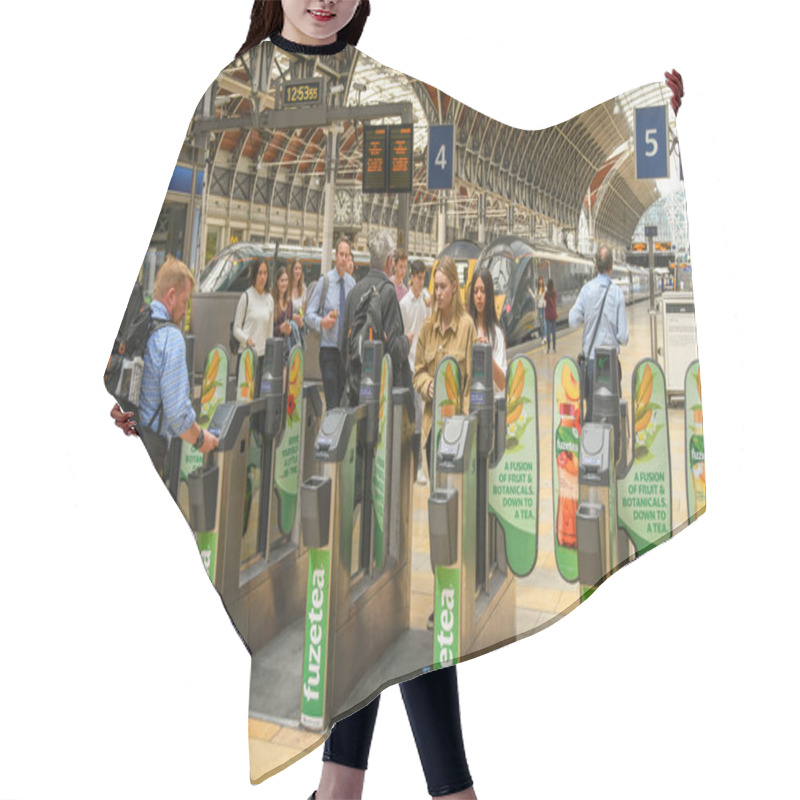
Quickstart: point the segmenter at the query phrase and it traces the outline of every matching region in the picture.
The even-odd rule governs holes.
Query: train
[[[511,235],[498,238],[483,249],[473,269],[487,268],[492,276],[497,316],[503,328],[507,345],[519,344],[536,335],[541,336],[536,299],[536,289],[539,277],[544,278],[545,286],[551,278],[557,293],[557,311],[559,320],[564,323],[583,285],[594,277],[596,269],[593,259],[574,252],[547,244],[533,243],[526,239]],[[612,270],[612,281],[621,288],[628,304],[649,296],[649,280],[647,269],[616,263]]]
[[[198,284],[198,292],[235,292],[239,294],[247,289],[249,285],[250,268],[255,263],[266,260],[269,268],[270,281],[282,265],[288,269],[295,258],[302,262],[306,285],[317,280],[321,274],[322,249],[289,245],[265,245],[249,243],[237,243],[227,247],[210,260],[200,273]],[[357,281],[368,272],[370,263],[369,253],[353,250],[354,277]],[[332,255],[332,265],[336,256]]]
[[[467,240],[457,240],[447,245],[435,258],[421,257],[428,270],[428,282],[433,295],[433,272],[440,259],[446,255],[453,256],[458,268],[462,297],[466,303],[466,295],[476,269],[486,267],[492,276],[497,314],[509,346],[519,344],[535,336],[541,336],[535,294],[538,278],[553,279],[558,298],[557,308],[560,324],[564,324],[582,286],[596,274],[593,258],[547,244],[535,243],[517,236],[502,236],[484,247]],[[268,262],[271,280],[279,266],[289,266],[294,259],[301,259],[307,286],[318,279],[321,271],[321,248],[245,243],[237,243],[226,248],[210,260],[200,274],[190,313],[191,329],[197,339],[195,372],[202,370],[201,357],[214,344],[227,341],[230,322],[240,295],[249,285],[250,265],[263,259]],[[649,273],[645,268],[615,262],[611,279],[621,288],[628,304],[649,297]],[[369,252],[353,250],[354,276],[357,281],[369,271]],[[656,293],[663,289],[663,276],[656,275]]]
[[[477,244],[469,240],[456,240],[444,248],[433,262],[432,267],[427,278],[429,292],[433,297],[433,273],[440,260],[446,256],[452,257],[455,261],[459,277],[460,290],[462,299],[466,306],[467,300],[466,293],[468,288],[471,284],[476,264],[483,249]]]

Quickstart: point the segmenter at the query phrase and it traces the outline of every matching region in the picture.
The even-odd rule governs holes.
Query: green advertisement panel
[[[701,384],[699,361],[695,360],[688,367],[685,378],[685,438],[686,478],[688,518],[691,522],[704,513],[706,504],[706,481]]]
[[[577,543],[578,475],[578,466],[580,451],[581,413],[581,396],[578,364],[571,358],[566,357],[559,360],[555,368],[553,381],[552,458],[553,531],[556,562],[560,574],[567,582],[576,582],[578,578]]]
[[[252,347],[246,347],[240,355],[238,367],[237,380],[237,401],[248,401],[255,398],[255,361],[256,357],[255,352]]]
[[[277,524],[282,534],[289,535],[295,523],[299,486],[304,412],[303,405],[304,355],[301,347],[295,346],[289,354],[288,382],[286,396],[285,422],[283,431],[276,449],[273,486],[277,502]]]
[[[433,438],[430,471],[430,485],[432,489],[436,488],[436,457],[444,418],[462,414],[462,393],[460,369],[456,360],[450,356],[446,356],[438,365],[434,381],[433,414],[432,434]]]
[[[459,632],[460,622],[459,618],[460,600],[460,569],[456,567],[445,567],[437,566],[435,570],[434,643],[433,668],[443,668],[451,666],[457,662],[460,650]]]
[[[490,470],[488,495],[489,511],[504,531],[508,564],[513,573],[521,578],[531,573],[536,562],[538,541],[539,471],[538,442],[538,406],[536,373],[532,362],[526,356],[518,356],[509,363],[506,391],[506,444],[504,453],[495,467]]]
[[[206,360],[201,387],[200,412],[196,422],[202,427],[206,429],[218,406],[227,400],[228,352],[223,346],[216,346],[209,351]],[[188,475],[203,465],[203,454],[186,441],[181,441],[180,478],[178,492],[178,504],[186,519],[189,520],[189,504]]]
[[[390,356],[386,354],[382,360],[378,430],[378,438],[373,466],[372,483],[372,501],[374,528],[374,548],[375,564],[378,570],[383,568],[385,553],[385,532],[388,528],[388,509],[386,486],[387,466],[390,456],[390,433],[392,429],[392,418],[393,410],[391,401],[393,381]]]
[[[212,583],[215,581],[216,570],[218,535],[216,531],[196,533],[196,541],[205,568]]]
[[[243,518],[242,560],[244,564],[255,554],[257,547],[258,523],[258,511],[260,499],[261,471],[261,454],[260,439],[255,430],[251,428],[248,449],[246,472],[245,503]],[[250,401],[256,397],[255,377],[256,354],[252,347],[247,347],[240,353],[237,377],[237,402]]]
[[[331,562],[331,550],[311,548],[309,552],[309,562],[306,611],[305,640],[303,662],[303,675],[301,701],[301,724],[312,730],[320,730],[324,727],[328,658]]]
[[[653,359],[643,359],[635,368],[632,380],[633,414],[633,461],[626,475],[618,480],[618,511],[619,523],[627,532],[633,543],[638,556],[671,536],[672,520],[670,457],[666,389],[664,375],[659,365]]]

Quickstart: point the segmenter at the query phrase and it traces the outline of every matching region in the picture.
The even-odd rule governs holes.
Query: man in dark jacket
[[[341,333],[340,351],[342,355],[344,375],[349,370],[347,339],[356,309],[361,299],[373,286],[378,288],[380,295],[381,317],[385,339],[384,352],[391,356],[393,371],[393,386],[411,388],[412,384],[408,360],[410,340],[404,331],[403,321],[394,285],[390,278],[393,266],[396,243],[393,234],[388,230],[379,230],[370,240],[368,244],[370,255],[370,269],[366,276],[357,283],[347,296]]]

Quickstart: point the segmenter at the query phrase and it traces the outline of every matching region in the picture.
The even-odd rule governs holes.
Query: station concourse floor
[[[554,551],[552,485],[551,481],[553,374],[558,359],[564,356],[577,357],[581,347],[581,328],[557,330],[556,353],[547,354],[539,339],[513,349],[508,358],[523,353],[531,358],[537,373],[539,405],[539,448],[540,480],[538,550],[535,568],[528,577],[517,579],[517,634],[523,636],[564,614],[577,605],[579,597],[578,585],[565,582],[557,570]],[[250,717],[249,722],[251,777],[257,779],[322,741],[318,734]],[[411,580],[411,629],[424,630],[433,607],[434,577],[430,566],[427,510],[429,487],[415,484],[413,489],[412,575]],[[670,405],[668,410],[671,459],[673,535],[687,524],[687,508],[684,468],[684,414],[682,405]],[[622,391],[630,406],[631,376],[636,363],[650,355],[649,302],[643,301],[627,307],[630,343],[621,349]]]

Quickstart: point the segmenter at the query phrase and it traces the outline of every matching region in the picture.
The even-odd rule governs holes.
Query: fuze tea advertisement
[[[261,469],[261,450],[255,429],[251,427],[248,449],[246,472],[245,501],[243,520],[243,534],[241,558],[244,563],[257,552],[258,512],[260,501]],[[247,346],[240,354],[237,384],[237,401],[242,402],[252,401],[255,397],[255,371],[256,355],[253,348]]]
[[[228,353],[222,346],[215,346],[209,353],[206,360],[201,389],[201,409],[197,422],[202,428],[207,428],[218,406],[227,401]],[[218,542],[218,530],[196,532],[195,539],[205,568],[212,582],[215,580]],[[188,476],[196,469],[203,466],[204,455],[184,441],[181,450],[180,483],[179,493],[185,492],[186,509],[184,513],[188,517]]]
[[[436,459],[444,418],[462,414],[461,376],[458,362],[453,358],[447,355],[438,365],[434,381],[432,434],[433,438],[431,473],[431,487],[436,488]]]
[[[626,475],[618,481],[618,521],[627,531],[639,556],[671,535],[672,528],[671,485],[667,401],[664,375],[659,365],[651,359],[645,359],[638,364],[634,372],[632,385],[633,407],[633,462]]]
[[[534,567],[537,555],[539,466],[538,461],[538,407],[535,369],[527,357],[520,356],[512,360],[509,366],[506,393],[506,439],[504,453],[489,474],[489,511],[502,527],[505,535],[507,561],[513,573],[521,577],[528,575]]]
[[[304,360],[302,348],[296,347],[290,352],[288,385],[286,396],[285,425],[275,454],[274,487],[278,502],[277,524],[281,532],[285,535],[290,533],[295,522],[299,484],[303,411],[303,390]]]
[[[378,438],[373,465],[372,490],[374,528],[374,554],[376,567],[380,570],[383,566],[385,541],[384,536],[387,521],[386,494],[386,482],[387,464],[389,456],[389,441],[390,437],[387,433],[387,420],[391,420],[392,408],[391,403],[392,385],[391,360],[390,356],[385,355],[382,361],[378,424]]]
[[[203,428],[207,428],[218,406],[227,401],[228,354],[223,346],[214,346],[207,355],[201,387],[200,412],[196,422]],[[178,503],[181,510],[188,521],[189,514],[188,475],[203,465],[204,455],[185,440],[181,442],[180,480],[179,484]]]
[[[328,623],[330,603],[330,570],[331,554],[330,549],[310,549],[309,558],[305,635],[301,705],[301,724],[311,730],[321,730],[324,725],[329,624]]]
[[[553,461],[552,465],[553,487],[554,546],[557,566],[562,577],[570,583],[578,580],[577,542],[578,470],[580,451],[581,417],[581,396],[578,366],[572,358],[561,358],[556,365],[553,382]]]
[[[435,609],[434,653],[433,664],[434,668],[444,668],[454,665],[458,659],[460,644],[459,627],[460,589],[460,569],[456,567],[447,567],[437,566],[435,572]]]
[[[688,367],[685,379],[685,438],[687,497],[688,518],[692,522],[705,511],[706,499],[706,480],[701,383],[699,362],[695,361]]]

